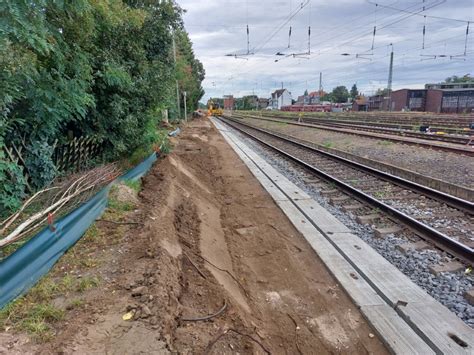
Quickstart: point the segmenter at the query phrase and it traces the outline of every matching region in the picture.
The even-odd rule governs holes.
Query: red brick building
[[[468,89],[404,89],[393,91],[390,98],[391,106],[391,111],[414,111],[440,113],[467,113],[474,112],[474,89],[466,88]]]
[[[233,97],[233,95],[227,95],[225,96],[224,97],[224,109],[227,110],[233,110],[235,105],[235,101]]]

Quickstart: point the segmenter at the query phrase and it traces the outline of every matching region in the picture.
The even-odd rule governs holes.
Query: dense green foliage
[[[350,92],[350,96],[352,99],[356,99],[357,97],[358,95],[359,97],[359,92],[356,84],[354,84],[351,88]]]
[[[336,103],[343,103],[347,102],[348,98],[350,97],[350,93],[349,92],[345,86],[338,86],[333,89],[331,93],[326,94],[323,98],[326,101],[330,101]]]
[[[144,149],[153,142],[155,129],[163,109],[169,109],[171,119],[177,116],[175,80],[187,94],[188,111],[196,108],[203,93],[201,85],[204,75],[202,64],[195,58],[190,40],[182,25],[182,11],[174,1],[146,0],[1,0],[0,5],[0,212],[16,207],[23,196],[25,182],[19,167],[7,160],[3,149],[5,143],[24,146],[26,153],[25,164],[34,188],[44,187],[54,179],[56,172],[52,159],[53,145],[66,141],[68,136],[92,136],[103,143],[107,159],[111,160],[125,156],[138,149]],[[173,34],[176,41],[177,55],[176,66],[173,57]]]
[[[248,96],[244,96],[241,98],[236,98],[235,101],[235,109],[240,110],[254,110],[258,109],[258,97],[255,95],[246,95]]]
[[[460,77],[454,75],[445,79],[444,83],[460,83],[471,82],[474,80],[471,76],[470,74],[466,74]]]

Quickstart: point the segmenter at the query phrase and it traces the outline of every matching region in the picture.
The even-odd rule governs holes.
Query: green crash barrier
[[[66,251],[78,241],[92,224],[104,211],[107,205],[110,184],[95,195],[89,200],[73,211],[59,220],[55,225],[54,233],[47,227],[32,238],[12,254],[0,262],[0,309],[16,298],[22,295],[38,282],[40,278],[46,274]],[[145,174],[151,167],[153,163],[157,158],[155,152],[137,166],[118,178],[118,180],[136,180]]]

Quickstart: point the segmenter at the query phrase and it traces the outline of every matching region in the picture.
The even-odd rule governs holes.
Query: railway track
[[[373,115],[363,114],[367,116],[355,115],[346,115],[338,113],[334,114],[327,114],[326,116],[316,115],[312,115],[311,112],[306,112],[303,117],[316,120],[323,120],[345,122],[351,123],[356,122],[361,124],[370,125],[374,124],[389,128],[394,128],[413,129],[413,126],[418,125],[426,125],[443,130],[447,133],[458,133],[470,135],[474,134],[474,130],[469,129],[470,124],[474,122],[474,117],[455,118],[453,117],[443,119],[420,117],[398,117],[398,115],[386,116],[381,114]],[[294,115],[283,114],[280,112],[262,112],[262,115],[284,117],[298,117],[297,112],[293,112]]]
[[[459,134],[455,135],[451,134],[447,135],[427,134],[413,131],[413,126],[391,124],[387,124],[372,122],[363,122],[355,121],[351,122],[331,119],[322,119],[307,117],[303,117],[298,122],[334,127],[346,128],[364,131],[382,133],[408,137],[439,141],[462,145],[474,145],[474,141],[467,133],[472,134],[472,131],[465,131],[463,135]],[[296,122],[298,121],[298,117],[278,117],[278,119],[286,120]],[[440,127],[438,130],[443,131]]]
[[[360,221],[370,220],[376,227],[376,231],[398,231],[400,224],[420,237],[433,243],[440,248],[470,264],[474,263],[474,251],[472,247],[474,240],[474,203],[458,198],[375,169],[320,150],[303,141],[244,123],[228,117],[219,118],[234,128],[303,167],[335,187],[321,192],[331,197],[331,203],[343,204],[343,209],[348,209],[354,212]]]
[[[311,123],[307,121],[298,122],[297,119],[263,117],[259,116],[235,114],[234,112],[233,117],[256,119],[277,122],[282,122],[294,125],[303,126],[349,134],[362,136],[374,139],[390,141],[405,144],[414,145],[433,149],[446,151],[458,154],[462,154],[470,156],[474,156],[474,139],[471,143],[470,138],[462,137],[433,135],[423,134],[419,134],[412,132],[408,134],[402,134],[406,131],[390,130],[392,132],[387,132],[386,129],[356,127],[347,124],[341,125],[336,124],[318,123]]]

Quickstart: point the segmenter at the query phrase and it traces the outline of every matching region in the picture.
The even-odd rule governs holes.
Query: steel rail
[[[304,167],[324,179],[333,183],[343,190],[360,200],[376,207],[413,230],[421,237],[429,240],[442,249],[463,260],[470,264],[474,263],[474,249],[450,237],[381,201],[325,172],[312,165],[248,132],[237,126],[241,125],[279,139],[288,143],[298,146],[334,159],[370,173],[373,173],[385,180],[398,184],[403,184],[402,187],[412,186],[410,189],[418,192],[422,190],[428,191],[424,194],[431,197],[434,192],[444,199],[451,198],[458,203],[462,201],[468,209],[470,214],[474,212],[473,203],[443,193],[409,181],[364,165],[339,157],[335,155],[295,141],[271,132],[225,117],[219,117],[220,120],[237,130]]]
[[[344,122],[336,121],[332,122],[328,121],[321,121],[317,119],[306,118],[302,118],[302,123],[314,124],[332,127],[337,127],[363,131],[393,135],[420,139],[437,141],[467,146],[470,143],[471,139],[470,137],[463,137],[451,135],[440,135],[415,132],[405,129],[381,127],[376,124],[370,125],[364,125]],[[296,121],[299,119],[292,117],[290,118],[279,118],[277,119]]]
[[[401,136],[392,134],[392,138],[388,133],[383,136],[378,136],[376,132],[371,132],[368,130],[362,130],[352,129],[349,127],[342,128],[334,125],[330,125],[310,123],[305,123],[297,122],[283,118],[279,118],[252,116],[238,115],[236,116],[244,118],[246,117],[277,122],[283,122],[294,125],[316,128],[331,131],[365,137],[373,139],[385,140],[403,144],[427,147],[431,149],[446,151],[458,154],[463,154],[469,156],[474,156],[474,151],[473,146],[468,145],[457,147],[448,146],[437,144],[432,144],[438,142],[443,143],[443,141],[431,139],[427,139],[411,137],[405,137],[408,138],[418,139],[418,141],[408,140]]]

